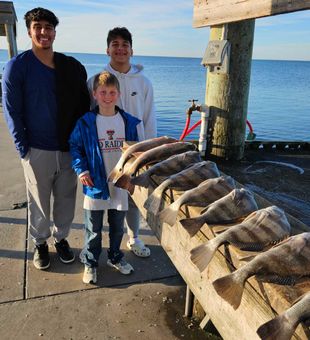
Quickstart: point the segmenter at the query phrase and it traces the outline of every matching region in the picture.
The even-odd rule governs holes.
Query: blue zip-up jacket
[[[72,166],[77,175],[88,170],[95,187],[83,186],[83,193],[92,198],[101,199],[105,200],[109,198],[109,191],[107,181],[107,177],[101,152],[99,146],[96,122],[96,116],[98,113],[98,106],[94,111],[88,112],[78,120],[69,140],[70,148],[70,152],[72,156]],[[141,121],[131,115],[116,107],[124,120],[125,126],[125,141],[138,141],[137,126]]]

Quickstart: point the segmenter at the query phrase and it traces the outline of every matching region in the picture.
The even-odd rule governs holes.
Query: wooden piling
[[[15,57],[14,56],[18,53],[16,41],[16,27],[17,17],[15,11],[13,2],[9,1],[0,1],[0,34],[1,36],[5,36],[7,37],[9,58]]]
[[[10,59],[16,55],[17,55],[18,51],[17,50],[16,38],[13,25],[9,24],[5,24],[5,29],[8,45],[8,54]]]
[[[211,119],[209,127],[209,146],[207,152],[212,155],[227,159],[233,159],[238,160],[243,157],[245,138],[246,123],[248,103],[248,98],[250,82],[251,64],[253,45],[255,21],[254,19],[217,26],[211,26],[210,40],[221,40],[224,36],[231,44],[231,51],[229,65],[229,72],[225,74],[213,72],[208,72],[206,88],[206,103],[210,108],[210,113]]]

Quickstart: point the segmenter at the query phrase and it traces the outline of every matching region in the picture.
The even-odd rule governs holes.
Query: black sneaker
[[[36,245],[34,251],[33,263],[36,269],[42,270],[47,269],[50,265],[50,259],[49,255],[48,246],[46,242],[45,243],[40,245]]]
[[[67,264],[72,262],[75,260],[75,256],[68,243],[67,240],[63,239],[59,242],[55,242],[54,244],[57,252],[62,262]]]

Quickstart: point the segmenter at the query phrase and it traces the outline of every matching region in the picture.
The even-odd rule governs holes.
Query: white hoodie
[[[109,63],[103,69],[115,75],[119,81],[121,94],[117,104],[120,108],[141,120],[143,123],[137,125],[139,141],[156,137],[157,135],[157,126],[154,103],[153,88],[151,83],[147,77],[143,73],[143,66],[131,64],[130,70],[126,73],[121,73],[113,69]],[[91,97],[91,106],[92,108],[97,104],[92,95],[93,82],[95,75],[88,80],[88,86]]]

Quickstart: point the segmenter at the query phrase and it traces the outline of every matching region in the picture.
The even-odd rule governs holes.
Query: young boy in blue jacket
[[[93,95],[98,104],[94,111],[88,112],[78,121],[70,137],[70,151],[73,159],[72,164],[74,169],[83,185],[85,226],[85,244],[80,256],[81,260],[85,265],[83,283],[96,283],[97,279],[96,269],[102,248],[102,234],[104,210],[107,210],[108,215],[110,246],[108,250],[108,265],[117,269],[123,274],[130,274],[133,270],[132,266],[123,259],[124,255],[120,248],[122,239],[125,214],[128,209],[128,195],[126,191],[107,182],[108,175],[121,157],[121,149],[124,141],[138,141],[137,127],[141,121],[115,106],[120,94],[120,87],[117,78],[110,73],[105,71],[96,76],[93,86]]]

